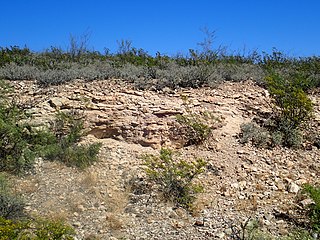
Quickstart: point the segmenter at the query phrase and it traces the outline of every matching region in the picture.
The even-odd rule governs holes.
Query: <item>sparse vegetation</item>
[[[51,129],[45,130],[34,129],[29,123],[27,114],[12,100],[9,101],[6,97],[6,93],[10,89],[3,82],[0,88],[2,93],[0,100],[0,170],[15,173],[23,173],[28,170],[32,169],[35,158],[41,156],[50,160],[58,160],[63,162],[70,166],[75,166],[81,168],[85,168],[97,160],[97,155],[99,151],[101,144],[97,143],[86,145],[79,145],[78,143],[83,135],[83,123],[81,119],[77,118],[76,114],[71,112],[67,114],[62,112],[58,113],[55,121]]]
[[[312,204],[309,206],[308,213],[312,230],[315,234],[320,235],[320,187],[310,185],[310,184],[304,186],[304,192],[308,194],[310,198],[314,201],[314,204]]]
[[[198,145],[204,142],[209,138],[215,123],[219,121],[218,118],[214,117],[211,113],[207,112],[197,113],[192,110],[191,103],[187,96],[181,96],[184,103],[185,111],[186,109],[187,114],[180,114],[176,116],[176,120],[183,128],[177,129],[179,137],[183,139],[185,146],[194,145]]]
[[[25,216],[24,211],[24,204],[22,200],[22,199],[15,195],[11,192],[11,187],[8,180],[7,181],[7,176],[3,173],[0,172],[0,216],[1,218],[10,219],[16,219]]]
[[[271,96],[273,99],[273,103],[274,115],[270,117],[270,119],[263,121],[261,126],[254,123],[245,124],[241,126],[242,134],[241,142],[245,143],[251,141],[254,145],[262,147],[280,146],[295,147],[299,147],[303,142],[303,130],[305,130],[306,123],[311,120],[313,111],[313,104],[305,91],[309,86],[310,84],[306,78],[297,73],[281,76],[280,74],[272,72],[266,79],[267,86]]]
[[[249,218],[237,228],[236,226],[232,227],[233,230],[231,236],[230,234],[230,239],[239,240],[313,240],[316,238],[313,238],[311,234],[306,230],[305,229],[297,228],[292,229],[289,233],[282,236],[275,236],[263,229],[263,227],[260,222],[256,219]]]
[[[239,53],[229,53],[225,47],[212,48],[214,33],[204,29],[205,39],[198,45],[203,49],[200,51],[191,49],[187,55],[166,56],[158,52],[156,56],[152,56],[144,50],[132,46],[132,42],[128,40],[117,41],[119,49],[116,53],[112,53],[106,48],[105,53],[88,50],[89,33],[85,33],[82,37],[70,36],[70,46],[65,50],[58,47],[52,47],[40,53],[33,52],[26,47],[22,48],[15,46],[0,49],[0,77],[5,79],[14,80],[35,79],[43,86],[59,84],[75,79],[83,79],[87,80],[117,78],[122,78],[132,82],[139,88],[152,88],[161,89],[165,87],[175,88],[188,87],[214,86],[221,81],[241,81],[251,79],[262,85],[266,85],[265,77],[272,71],[281,75],[286,74],[298,74],[308,81],[307,88],[318,87],[320,82],[319,65],[319,57],[297,58],[290,57],[275,48],[270,54],[266,53],[260,54],[256,51]]]
[[[69,226],[60,221],[55,220],[43,220],[39,219],[33,220],[19,220],[15,221],[6,219],[0,217],[0,239],[3,240],[29,239],[40,240],[44,239],[47,240],[73,240],[75,233],[73,229]]]
[[[253,80],[268,90],[272,98],[274,113],[269,118],[241,125],[241,143],[250,143],[257,147],[301,147],[307,130],[305,126],[313,118],[313,105],[307,93],[320,85],[320,57],[295,58],[290,57],[275,49],[270,54],[266,53],[231,54],[224,48],[212,49],[213,34],[204,29],[207,38],[200,44],[202,51],[190,49],[189,54],[169,57],[160,53],[153,57],[144,50],[133,47],[131,41],[123,40],[118,42],[119,50],[114,54],[107,50],[103,53],[91,51],[87,47],[88,35],[78,38],[70,36],[70,46],[66,51],[60,48],[52,47],[43,52],[33,52],[26,47],[22,48],[15,46],[7,48],[0,48],[0,77],[9,80],[36,80],[40,86],[56,85],[77,79],[89,80],[119,78],[134,84],[136,88],[143,89],[161,90],[167,87],[172,89],[183,88],[197,88],[205,86],[213,87],[222,81],[236,81]],[[27,172],[32,169],[36,158],[41,157],[48,160],[60,161],[69,166],[84,168],[96,162],[101,143],[87,144],[80,143],[85,133],[83,127],[83,120],[79,114],[72,111],[59,113],[49,129],[41,130],[30,125],[30,117],[15,99],[7,96],[11,89],[2,81],[0,87],[0,171],[18,174]],[[193,161],[181,160],[177,154],[168,149],[160,149],[160,155],[144,155],[145,171],[150,183],[154,183],[160,192],[177,206],[192,210],[197,194],[203,191],[203,185],[197,183],[197,177],[205,170],[206,162],[200,158]],[[32,219],[24,215],[24,202],[9,191],[4,175],[0,175],[0,239],[73,239],[74,232],[72,228],[58,221]],[[218,120],[208,112],[197,112],[187,97],[182,96],[187,114],[175,116],[180,128],[178,136],[184,140],[184,146],[199,145],[205,142],[211,135],[214,125]],[[242,226],[234,239],[268,239],[303,240],[316,239],[305,229],[298,229],[286,236],[276,237],[262,230],[257,221],[248,221]],[[320,205],[319,201],[320,193],[319,187],[307,185],[304,191],[314,202],[307,210],[313,234],[320,234]],[[109,228],[122,228],[123,224],[116,215],[109,215]],[[320,145],[318,134],[314,144]]]
[[[101,143],[95,143],[87,145],[81,144],[79,145],[78,143],[83,135],[83,122],[80,115],[76,112],[68,112],[70,113],[59,112],[51,129],[54,134],[51,141],[43,148],[43,155],[46,159],[53,160],[58,160],[64,163],[69,166],[75,166],[81,168],[87,167],[97,160],[97,155],[101,146]]]
[[[28,140],[31,135],[29,125],[21,122],[26,119],[27,119],[27,115],[23,110],[18,107],[17,103],[13,100],[9,100],[6,96],[10,91],[8,85],[1,81],[0,90],[1,94],[0,99],[0,160],[1,158],[0,167],[0,171],[6,171],[10,172],[21,173],[32,168],[32,165],[36,156],[34,151],[34,147]]]
[[[266,147],[269,143],[270,134],[269,133],[265,128],[263,128],[256,124],[249,122],[251,123],[246,123],[241,125],[241,133],[242,135],[240,141],[242,143],[246,143],[251,142],[254,146],[259,147]]]
[[[3,173],[0,173],[0,239],[3,240],[28,239],[46,239],[50,240],[67,239],[72,240],[75,233],[72,228],[61,221],[57,220],[52,220],[36,218],[31,217],[24,212],[25,205],[22,199],[12,192],[12,186],[8,179],[7,175]]]
[[[203,188],[201,184],[197,184],[192,181],[204,171],[204,167],[206,166],[206,162],[204,160],[200,159],[190,162],[184,160],[176,159],[175,160],[173,151],[166,149],[160,149],[160,156],[150,155],[144,155],[146,169],[145,170],[149,179],[157,184],[159,189],[162,193],[166,199],[170,199],[172,201],[177,205],[188,209],[192,209],[192,205],[196,197],[196,194],[202,192]]]

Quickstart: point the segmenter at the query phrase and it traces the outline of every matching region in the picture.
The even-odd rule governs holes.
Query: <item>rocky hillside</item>
[[[320,157],[320,150],[313,146],[295,150],[283,148],[267,149],[257,148],[239,143],[240,125],[249,121],[258,115],[266,115],[272,111],[268,92],[250,81],[237,83],[227,82],[215,88],[209,88],[172,90],[165,88],[160,91],[140,91],[121,81],[98,81],[86,82],[78,80],[63,85],[41,88],[31,81],[20,81],[14,82],[16,96],[34,116],[33,123],[41,125],[49,122],[58,110],[78,110],[86,116],[85,124],[88,134],[82,142],[101,142],[100,161],[83,171],[68,167],[56,162],[38,161],[35,173],[16,179],[16,190],[23,195],[27,203],[27,211],[37,215],[64,219],[74,226],[80,239],[230,239],[238,231],[241,224],[249,218],[257,218],[262,228],[276,235],[288,233],[293,223],[290,219],[306,202],[297,197],[303,183],[319,183]],[[202,158],[208,162],[207,170],[198,178],[204,185],[205,191],[199,195],[192,213],[188,213],[183,208],[178,208],[158,197],[156,192],[146,191],[141,155],[147,153],[158,154],[161,147],[170,147],[180,152],[182,157],[189,159]],[[184,147],[185,140],[177,130],[176,115],[186,113],[186,107],[195,112],[209,112],[216,118],[212,125],[214,129],[208,141],[201,145]],[[320,95],[315,93],[311,96],[315,106],[315,116],[317,125],[320,119]],[[187,96],[189,103],[188,107],[180,96]]]

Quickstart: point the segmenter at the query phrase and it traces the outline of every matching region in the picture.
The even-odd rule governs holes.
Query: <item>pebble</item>
[[[289,184],[288,191],[291,193],[295,193],[295,194],[299,192],[300,188],[296,183],[292,182]]]

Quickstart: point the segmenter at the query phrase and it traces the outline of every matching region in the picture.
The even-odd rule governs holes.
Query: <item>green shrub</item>
[[[297,147],[302,144],[303,138],[302,133],[300,129],[304,126],[303,124],[311,119],[313,110],[313,104],[305,92],[308,87],[308,80],[301,75],[297,73],[286,76],[281,76],[273,72],[267,79],[268,89],[273,99],[276,115],[274,119],[274,123],[270,131],[277,134],[273,136],[276,141],[280,140],[280,132],[281,134],[281,141],[282,145],[290,147]]]
[[[271,147],[280,145],[284,146],[298,148],[303,142],[303,135],[302,133],[305,126],[304,123],[308,122],[312,117],[313,109],[313,104],[307,95],[304,90],[308,88],[308,81],[301,75],[297,73],[292,73],[282,76],[278,73],[272,72],[266,79],[270,94],[273,99],[274,111],[275,114],[267,121],[263,122],[262,126],[252,123],[248,124],[244,124],[241,126],[242,136],[241,142],[244,143],[250,141],[257,146],[267,146]]]
[[[212,131],[213,125],[215,123],[219,120],[213,116],[209,112],[199,113],[194,113],[191,109],[190,105],[191,103],[186,96],[182,96],[183,104],[185,107],[187,114],[182,115],[178,114],[176,117],[177,122],[183,127],[178,131],[180,131],[179,135],[184,141],[186,146],[193,145],[197,145],[202,143],[209,138]]]
[[[313,186],[308,184],[309,185],[305,185],[304,190],[304,192],[308,194],[314,202],[315,203],[310,205],[308,210],[309,210],[308,214],[310,221],[312,229],[314,232],[315,233],[320,234],[320,187]]]
[[[30,133],[28,124],[23,123],[23,120],[27,119],[27,116],[24,111],[20,109],[16,103],[12,100],[9,101],[6,97],[6,94],[10,91],[8,86],[4,82],[0,82],[0,92],[2,93],[0,97],[0,171],[7,171],[16,173],[20,173],[29,169],[32,168],[33,163],[36,155],[33,150],[33,146],[28,143],[29,132]]]
[[[23,173],[33,168],[35,158],[41,156],[50,160],[60,160],[70,166],[75,166],[83,168],[88,166],[97,160],[97,155],[102,144],[97,143],[86,145],[80,145],[78,144],[84,134],[83,127],[83,120],[74,112],[67,113],[59,112],[51,128],[47,130],[36,130],[29,124],[29,120],[24,110],[19,108],[17,104],[12,100],[9,101],[6,97],[10,90],[8,86],[2,82],[0,86],[0,171],[5,171],[18,174]],[[8,198],[3,198],[3,201],[7,202]]]
[[[147,175],[151,181],[156,183],[166,199],[170,199],[172,201],[177,205],[189,209],[191,209],[197,193],[203,191],[202,185],[193,183],[193,180],[200,174],[204,171],[204,167],[206,166],[206,162],[202,159],[198,159],[192,162],[188,162],[184,160],[174,160],[174,154],[171,150],[167,149],[160,149],[160,156],[150,155],[146,155],[144,156]]]
[[[313,105],[311,101],[305,92],[306,85],[308,84],[306,79],[302,76],[298,74],[292,74],[288,77],[281,76],[278,74],[274,73],[269,76],[266,79],[268,85],[268,89],[276,107],[278,107],[274,109],[277,111],[279,121],[284,122],[291,128],[297,128],[303,123],[307,121],[311,118],[313,110]]]
[[[312,237],[309,232],[303,229],[296,229],[291,232],[286,236],[279,238],[279,240],[313,240],[316,239]]]
[[[297,148],[298,147],[303,143],[303,136],[301,131],[298,127],[294,127],[291,123],[291,121],[289,121],[286,119],[283,118],[276,121],[276,128],[273,130],[276,135],[278,133],[280,136],[281,134],[281,145],[289,147]]]
[[[8,183],[7,177],[4,173],[0,173],[0,217],[8,219],[14,219],[19,218],[25,216],[24,211],[24,204],[22,200],[22,199],[11,193],[10,186],[9,181]]]
[[[46,220],[37,219],[33,220],[18,220],[14,221],[3,218],[0,217],[0,240],[16,240],[20,239],[31,240],[71,240],[76,239],[72,236],[76,235],[74,229],[60,221]]]
[[[63,162],[69,166],[75,166],[80,168],[84,168],[90,165],[97,160],[97,156],[101,147],[101,143],[95,143],[87,145],[79,145],[78,143],[84,134],[83,129],[83,122],[81,118],[77,112],[63,113],[65,112],[59,112],[51,130],[55,135],[52,141],[42,149],[43,151],[43,155],[46,159],[53,160],[57,160]],[[47,139],[51,139],[50,137]]]

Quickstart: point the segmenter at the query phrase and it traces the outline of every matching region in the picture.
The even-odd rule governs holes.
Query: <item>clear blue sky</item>
[[[245,49],[250,50],[269,51],[274,47],[291,55],[300,56],[320,55],[320,0],[314,0],[197,0],[193,1],[155,0],[120,0],[116,1],[98,0],[2,0],[1,4],[0,25],[0,47],[15,45],[22,46],[26,45],[34,51],[41,51],[51,46],[68,48],[70,33],[74,36],[80,36],[86,33],[90,33],[88,48],[101,51],[106,47],[113,51],[117,51],[117,40],[126,39],[132,41],[134,47],[142,48],[152,54],[159,52],[170,55],[180,52],[187,53],[189,48],[199,49],[198,43],[204,39],[204,34],[199,30],[204,27],[216,32],[214,46],[223,45],[234,51]]]

